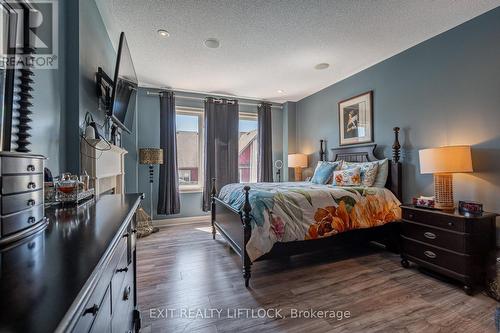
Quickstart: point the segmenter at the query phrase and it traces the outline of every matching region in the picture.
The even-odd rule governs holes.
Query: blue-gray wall
[[[406,201],[418,194],[429,195],[433,193],[431,175],[419,175],[418,149],[443,145],[470,144],[473,148],[474,174],[457,174],[455,178],[455,198],[482,201],[487,210],[500,212],[500,91],[500,7],[435,37],[297,102],[297,143],[299,152],[310,154],[312,162],[318,159],[319,139],[327,139],[329,148],[338,147],[338,126],[337,103],[341,100],[370,90],[374,90],[374,129],[375,141],[385,156],[391,156],[391,145],[393,141],[392,127],[398,126],[402,128],[401,141],[403,148],[404,174],[404,197]]]
[[[40,69],[34,71],[33,99],[32,116],[31,144],[29,148],[33,153],[42,154],[48,158],[46,165],[54,174],[57,174],[65,168],[66,162],[65,140],[66,132],[66,115],[64,111],[67,110],[67,101],[66,96],[71,93],[71,89],[67,89],[66,81],[69,72],[66,68],[71,61],[71,54],[66,47],[67,45],[66,41],[71,33],[71,26],[68,17],[77,6],[77,2],[59,2],[58,25],[58,41],[59,45],[58,62],[59,64],[58,69]]]
[[[142,88],[139,91],[137,107],[137,117],[138,129],[137,127],[138,148],[147,147],[159,147],[159,138],[160,132],[159,123],[160,119],[159,112],[159,97],[154,95],[148,95],[147,91],[154,92],[158,90]],[[166,216],[162,215],[158,216],[155,215],[155,219],[176,218],[181,217],[200,216],[205,214],[202,210],[202,197],[200,192],[185,192],[180,194],[181,204],[181,211],[179,215]],[[282,110],[278,108],[272,108],[273,134],[273,160],[279,159],[283,159],[283,117]],[[203,98],[207,96],[214,96],[209,94],[198,94],[179,92],[176,98],[176,106],[203,109]],[[149,196],[150,191],[148,166],[138,165],[138,191],[146,193],[146,198],[144,204],[149,212]],[[239,110],[243,112],[256,113],[256,106],[242,105],[241,103],[257,103],[256,101],[246,100],[239,100],[240,104]],[[156,207],[157,201],[159,169],[156,166],[153,195],[154,207]],[[197,98],[199,99],[189,99],[183,98],[180,96],[188,96]]]
[[[78,133],[84,130],[82,126],[85,116],[87,112],[91,113],[97,124],[103,126],[100,130],[102,135],[109,135],[109,129],[105,126],[105,112],[99,105],[96,93],[95,77],[98,67],[101,67],[112,79],[114,75],[116,58],[116,52],[110,39],[98,9],[94,0],[79,1],[79,84],[78,117],[71,126],[78,126]],[[122,138],[123,147],[129,152],[125,157],[125,192],[137,192],[137,169],[136,165],[137,155],[136,131],[137,121],[134,121],[131,134],[123,133]],[[73,153],[72,160],[76,168],[80,166],[74,162],[79,160],[80,156],[75,156]],[[79,140],[79,138],[73,138],[73,140]]]

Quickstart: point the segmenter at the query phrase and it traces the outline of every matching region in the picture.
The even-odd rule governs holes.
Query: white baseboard
[[[182,225],[200,223],[210,223],[211,221],[211,216],[209,215],[202,215],[204,216],[184,217],[180,218],[176,218],[157,220],[153,220],[152,222],[154,227],[165,227],[178,225]]]

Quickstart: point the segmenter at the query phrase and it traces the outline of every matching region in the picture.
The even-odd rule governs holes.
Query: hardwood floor
[[[138,297],[143,323],[143,332],[399,332],[495,332],[494,321],[495,301],[480,293],[472,297],[464,294],[458,285],[449,284],[418,272],[415,268],[404,269],[399,265],[400,256],[370,247],[363,247],[356,250],[336,250],[331,253],[300,255],[287,260],[256,262],[252,268],[251,289],[245,289],[241,271],[241,262],[218,234],[216,241],[212,240],[209,226],[205,223],[162,228],[160,232],[138,241]],[[325,318],[291,318],[292,311],[305,310],[305,314],[311,313],[311,309],[315,311],[337,311],[337,313],[324,312]],[[244,309],[254,309],[254,318],[246,318]],[[347,316],[346,310],[350,313],[350,318],[330,318],[332,314]],[[281,316],[276,317],[272,309],[281,309]],[[264,317],[262,309],[267,309],[270,316]],[[234,309],[241,309],[239,316]]]

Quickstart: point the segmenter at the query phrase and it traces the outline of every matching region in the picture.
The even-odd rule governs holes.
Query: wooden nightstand
[[[420,209],[410,205],[402,205],[402,212],[403,221],[402,226],[402,240],[401,265],[406,268],[410,267],[409,260],[423,267],[455,279],[462,282],[464,291],[469,295],[473,293],[473,288],[477,286],[483,286],[490,261],[494,260],[495,244],[495,222],[496,214],[488,213],[476,217],[462,215],[457,212],[449,213],[437,210]]]

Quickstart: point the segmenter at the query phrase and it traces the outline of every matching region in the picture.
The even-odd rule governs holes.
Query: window
[[[176,127],[178,168],[179,186],[181,191],[198,191],[202,189],[203,185],[203,179],[202,175],[203,165],[203,160],[202,156],[203,150],[203,113],[201,110],[181,109],[176,109]]]
[[[239,120],[239,178],[240,182],[257,182],[257,167],[258,149],[257,130],[258,126],[257,115],[255,114],[240,113]]]

